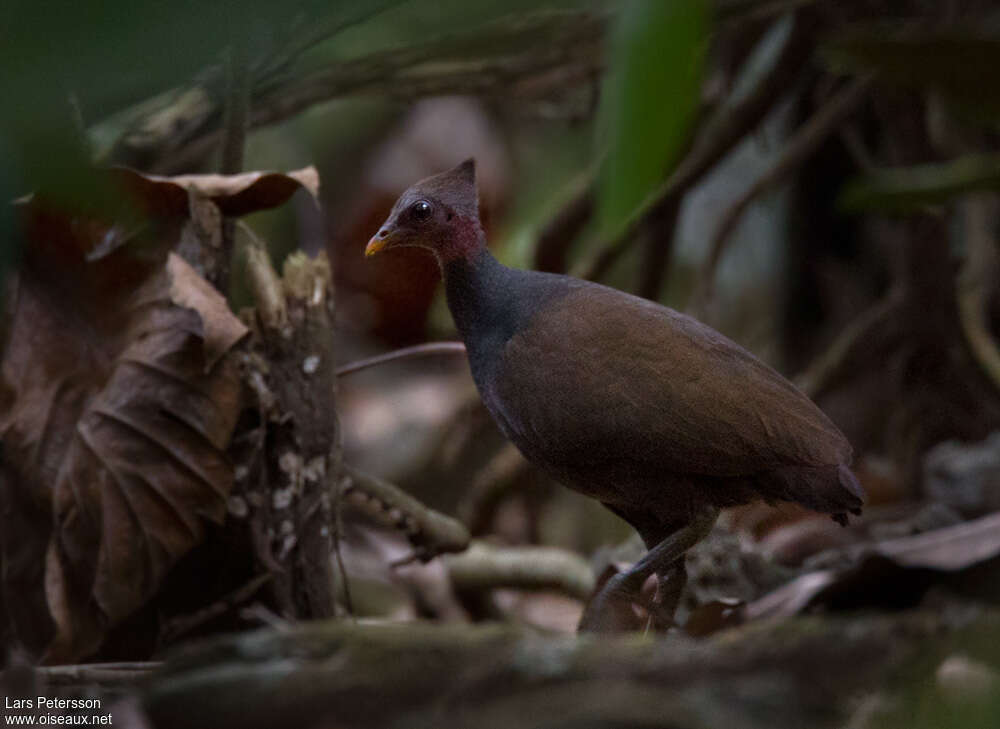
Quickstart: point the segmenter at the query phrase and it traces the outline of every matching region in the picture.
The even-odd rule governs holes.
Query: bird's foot
[[[676,625],[674,618],[687,578],[683,557],[661,575],[649,575],[633,570],[613,575],[599,588],[586,607],[578,627],[579,632],[601,632],[610,633],[640,630],[666,631]]]
[[[585,608],[578,627],[578,632],[614,633],[627,632],[637,629],[639,618],[634,607],[639,595],[641,585],[636,585],[634,576],[627,572],[613,575],[605,583],[593,596]]]
[[[687,578],[682,559],[679,566],[663,575],[658,575],[655,592],[645,606],[649,613],[649,630],[664,632],[676,626],[675,615]]]

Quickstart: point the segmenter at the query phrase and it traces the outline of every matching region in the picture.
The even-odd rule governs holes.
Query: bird
[[[416,182],[401,194],[384,223],[366,245],[365,257],[394,248],[426,248],[436,259],[443,277],[447,304],[466,349],[471,372],[483,403],[503,433],[529,461],[562,484],[595,499],[635,528],[648,550],[640,560],[599,587],[583,611],[579,630],[598,632],[624,631],[624,614],[640,601],[643,584],[654,574],[659,587],[650,614],[656,628],[669,628],[686,578],[684,554],[711,531],[722,508],[754,502],[794,502],[846,524],[849,514],[860,515],[865,493],[850,468],[852,448],[843,434],[810,399],[780,374],[739,345],[694,318],[644,298],[572,276],[506,267],[490,253],[479,217],[474,159],[468,159],[451,169]]]

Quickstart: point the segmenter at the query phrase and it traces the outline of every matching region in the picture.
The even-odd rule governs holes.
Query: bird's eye
[[[431,217],[432,209],[431,204],[425,200],[419,200],[411,206],[411,211],[414,218],[421,221],[426,220]]]

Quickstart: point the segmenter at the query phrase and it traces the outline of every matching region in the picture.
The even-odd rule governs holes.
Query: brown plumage
[[[688,518],[702,500],[720,508],[757,499],[794,501],[841,518],[861,505],[852,476],[840,472],[852,455],[848,442],[815,405],[778,373],[720,334],[683,314],[616,290],[582,283],[567,286],[566,293],[507,341],[489,395],[491,411],[504,422],[504,430],[532,461],[540,462],[576,488],[626,512],[642,490],[642,503]]]
[[[383,228],[369,243],[368,254],[392,245],[430,248],[442,267],[450,309],[467,348],[472,373],[485,404],[506,436],[532,461],[566,485],[599,500],[637,528],[651,552],[629,572],[610,582],[585,613],[583,628],[613,628],[613,601],[620,593],[632,597],[648,574],[683,574],[683,552],[710,528],[718,508],[758,500],[796,502],[846,523],[846,513],[860,513],[863,492],[848,468],[852,452],[845,438],[810,400],[779,374],[721,334],[681,313],[611,288],[565,276],[510,269],[497,262],[486,249],[477,214],[472,161],[416,184],[403,194]]]

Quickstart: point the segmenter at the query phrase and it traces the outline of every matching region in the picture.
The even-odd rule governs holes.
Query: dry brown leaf
[[[746,606],[746,618],[787,617],[802,612],[818,604],[827,604],[857,607],[865,604],[902,603],[917,598],[933,581],[946,582],[947,575],[956,575],[989,562],[993,565],[1000,556],[1000,513],[995,513],[975,520],[910,536],[888,539],[848,550],[852,564],[845,568],[820,570],[807,573]]]
[[[951,571],[963,569],[1000,555],[1000,512],[970,521],[914,535],[883,541],[876,545],[875,551],[906,567],[924,568]]]
[[[168,177],[145,174],[129,168],[114,168],[111,173],[134,194],[149,213],[166,217],[188,217],[189,191],[194,191],[215,203],[225,216],[235,217],[284,204],[299,189],[306,189],[315,200],[319,196],[319,177],[315,167],[309,167],[285,173],[273,172],[251,172],[228,176],[212,174],[187,175]]]
[[[4,441],[3,502],[35,505],[34,531],[52,536],[46,547],[33,539],[34,564],[45,565],[44,585],[4,584],[5,589],[42,590],[56,628],[47,659],[67,660],[94,652],[106,631],[150,598],[174,562],[202,540],[207,521],[221,522],[234,475],[224,453],[237,417],[241,387],[233,358],[224,356],[246,332],[221,299],[178,257],[165,258],[163,241],[142,241],[114,247],[97,261],[87,255],[113,228],[50,216],[41,225],[36,212],[28,228],[33,244],[26,254],[0,370],[10,406],[0,412],[0,437]],[[52,633],[48,616],[36,616],[34,625],[20,626],[19,635],[39,635],[41,623]],[[4,521],[24,518],[23,513],[4,511]]]
[[[820,570],[807,573],[765,595],[746,606],[746,619],[751,620],[775,617],[789,617],[804,611],[810,606],[817,595],[836,581],[837,573],[833,570]]]
[[[745,603],[737,598],[727,598],[714,600],[700,605],[693,610],[684,625],[684,632],[690,636],[703,637],[722,630],[740,625],[745,619],[744,611]]]
[[[172,254],[168,260],[167,267],[170,283],[170,299],[176,304],[196,311],[201,318],[203,333],[206,371],[210,370],[217,364],[218,360],[246,335],[248,329],[238,318],[233,315],[224,297],[207,281],[180,257]]]

